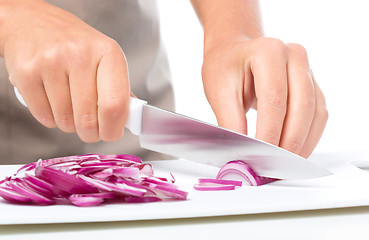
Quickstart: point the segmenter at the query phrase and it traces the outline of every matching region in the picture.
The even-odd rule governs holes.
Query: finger
[[[85,56],[83,58],[81,55],[79,59],[74,59],[69,75],[69,83],[72,102],[74,119],[76,131],[80,139],[88,143],[99,142],[98,116],[97,115],[97,98],[96,75],[96,65],[93,64],[92,59]]]
[[[289,53],[287,69],[288,73],[288,101],[287,112],[283,127],[281,138],[279,146],[287,150],[298,154],[302,148],[306,140],[311,125],[313,120],[315,108],[315,95],[313,82],[311,76],[307,55],[305,50],[302,46],[295,44],[289,44]]]
[[[242,88],[243,81],[242,77],[232,73],[229,68],[224,68],[224,72],[218,73],[211,71],[204,74],[205,77],[211,79],[211,81],[207,81],[204,78],[204,83],[212,83],[205,87],[205,91],[209,104],[210,104],[215,115],[219,126],[230,130],[244,134],[247,134],[247,126],[246,111],[244,105],[243,95],[242,91],[243,87]],[[241,86],[233,83],[239,82]]]
[[[130,97],[138,98],[136,97],[138,96],[135,96],[131,91],[130,93]]]
[[[326,102],[323,93],[315,81],[313,76],[313,80],[315,91],[315,99],[316,105],[315,109],[314,116],[310,130],[306,140],[299,154],[300,155],[306,158],[308,158],[311,154],[315,148],[319,141],[325,128],[328,118],[328,112],[326,106]]]
[[[99,129],[101,139],[105,141],[114,141],[119,139],[123,136],[124,128],[127,119],[129,106],[129,98],[130,94],[129,85],[128,73],[126,61],[123,53],[118,44],[117,46],[113,46],[112,50],[103,56],[99,64],[97,74],[98,107]]]
[[[255,92],[257,100],[257,113],[256,136],[259,139],[275,145],[279,144],[283,124],[286,112],[288,91],[287,86],[287,74],[286,69],[287,57],[283,47],[272,49],[274,51],[267,52],[262,56],[252,62],[251,69],[254,76]]]
[[[226,96],[222,98],[223,100],[216,103],[212,103],[211,105],[214,112],[219,126],[243,134],[247,134],[247,121],[244,108],[242,103],[235,97]]]
[[[49,100],[51,108],[57,127],[63,131],[69,133],[75,131],[75,127],[74,122],[72,105],[69,84],[69,82],[65,72],[58,70],[58,68],[52,69],[48,67],[43,76],[44,84],[47,96]]]
[[[43,83],[40,77],[38,76],[18,73],[18,74],[13,75],[17,82],[16,86],[23,99],[27,105],[28,109],[36,120],[45,126],[49,128],[55,128],[56,126],[49,102],[45,90]],[[33,80],[37,78],[39,80]]]

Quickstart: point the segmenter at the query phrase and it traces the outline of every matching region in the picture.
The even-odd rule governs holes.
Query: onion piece
[[[149,185],[150,189],[154,190],[157,194],[158,196],[163,195],[163,197],[172,197],[181,200],[185,200],[187,197],[188,193],[184,191],[182,191],[178,189],[173,188],[169,188],[166,186],[150,183]]]
[[[276,181],[277,179],[258,176],[248,164],[243,161],[239,160],[235,160],[237,161],[231,161],[229,162],[221,168],[216,177],[216,179],[227,180],[240,180],[250,186],[259,186],[268,183]]]
[[[46,190],[48,189],[43,188],[36,184],[35,184],[27,179],[25,177],[23,180],[23,185],[27,187],[29,189],[42,195],[43,196],[47,197],[51,199],[51,198],[56,197],[56,194],[52,191]]]
[[[235,185],[226,185],[222,184],[208,183],[204,183],[200,184],[196,184],[194,185],[194,189],[200,191],[211,191],[228,190],[235,190]]]
[[[168,180],[165,178],[155,177],[151,164],[143,164],[141,159],[137,157],[129,155],[112,155],[86,154],[88,155],[71,156],[37,161],[23,166],[12,176],[0,181],[0,196],[8,201],[16,203],[35,203],[45,205],[56,203],[60,204],[67,203],[71,203],[77,206],[92,206],[97,205],[103,202],[107,199],[136,203],[151,202],[169,199],[177,199],[182,200],[186,199],[188,193],[180,190],[173,184],[174,180]]]
[[[79,178],[75,176],[69,174],[56,169],[54,169],[47,167],[36,167],[36,177],[38,177],[54,185],[55,188],[64,192],[71,194],[86,193],[90,193],[97,192],[96,188],[92,187],[92,186],[87,184]]]
[[[163,199],[159,199],[161,198],[150,196],[152,197],[127,197],[125,198],[125,202],[130,203],[142,203],[155,202],[160,201]]]
[[[230,180],[214,179],[199,179],[199,184],[212,183],[216,184],[229,185],[238,186],[242,186],[242,181]]]
[[[125,178],[127,177],[134,178],[138,178],[140,173],[140,172],[139,168],[127,167],[121,167],[119,168],[113,168],[112,170],[112,174],[118,176]]]
[[[98,205],[104,201],[104,199],[103,198],[87,196],[83,196],[78,194],[73,194],[68,198],[74,205],[82,207],[90,206],[94,206]]]
[[[29,197],[27,197],[22,194],[17,192],[10,188],[6,187],[0,187],[0,196],[6,200],[10,202],[17,203],[28,203],[32,201]]]
[[[15,181],[11,181],[10,183],[13,190],[27,197],[33,201],[34,202],[43,205],[49,205],[54,203],[54,201],[53,200],[46,197],[26,187],[22,184],[19,182]]]
[[[205,191],[230,190],[234,190],[236,186],[242,186],[243,183],[250,186],[258,186],[276,181],[277,179],[258,176],[248,164],[240,160],[231,161],[224,165],[217,174],[216,179],[199,179],[199,183],[194,185],[194,190]]]

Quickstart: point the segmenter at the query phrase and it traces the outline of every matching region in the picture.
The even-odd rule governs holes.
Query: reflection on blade
[[[248,163],[255,171],[259,175],[269,177],[284,179],[301,179],[325,176],[330,174],[328,171],[299,156],[280,148],[264,142],[251,138],[247,136],[177,114],[160,109],[149,105],[145,105],[143,110],[142,129],[140,138],[141,147],[181,158],[219,167],[232,160],[242,160]]]

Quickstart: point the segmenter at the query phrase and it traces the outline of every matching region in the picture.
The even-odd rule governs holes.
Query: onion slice
[[[43,205],[57,204],[68,202],[80,207],[91,206],[95,206],[109,200],[115,200],[128,203],[137,203],[154,202],[168,199],[183,200],[187,199],[187,192],[181,191],[173,184],[174,180],[154,176],[154,172],[150,164],[143,164],[141,159],[135,156],[122,154],[118,155],[112,155],[88,154],[86,155],[81,155],[42,160],[24,165],[12,176],[0,181],[0,196],[6,200],[13,203],[33,203]]]
[[[211,183],[202,183],[200,184],[196,184],[194,185],[194,189],[200,191],[212,191],[229,190],[235,190],[235,185],[216,184],[215,183],[209,184]]]
[[[210,183],[226,185],[241,186],[242,186],[242,181],[231,180],[215,179],[199,179],[199,182],[200,184],[205,183]]]
[[[216,179],[223,180],[239,180],[243,182],[245,184],[251,186],[258,186],[273,182],[277,180],[279,180],[278,179],[259,176],[255,173],[253,169],[246,163],[245,162],[240,160],[235,160],[237,161],[231,161],[229,162],[221,168],[216,177]]]
[[[0,196],[6,200],[13,203],[28,203],[32,201],[30,198],[25,196],[10,188],[6,187],[0,187]]]
[[[194,185],[194,190],[205,191],[232,190],[234,190],[236,186],[239,187],[243,185],[254,186],[258,186],[273,182],[279,179],[277,179],[258,176],[248,164],[240,160],[231,161],[224,165],[217,174],[216,179],[199,179],[199,183]]]

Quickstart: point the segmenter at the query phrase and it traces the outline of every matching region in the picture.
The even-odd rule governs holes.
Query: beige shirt
[[[77,16],[93,27],[114,39],[120,44],[127,58],[132,92],[138,97],[147,100],[150,104],[167,109],[173,110],[174,106],[173,95],[167,58],[160,37],[157,4],[152,0],[50,0],[49,2],[70,12]],[[112,143],[101,142],[94,144],[87,144],[78,139],[77,134],[66,134],[57,129],[49,129],[43,126],[34,119],[28,110],[17,101],[12,86],[9,82],[3,59],[0,58],[0,164],[24,163],[34,161],[40,158],[44,159],[54,157],[78,154],[93,153],[124,153],[137,155],[146,160],[166,158],[164,156],[148,151],[142,150],[139,146],[138,138],[126,130],[122,140]]]

